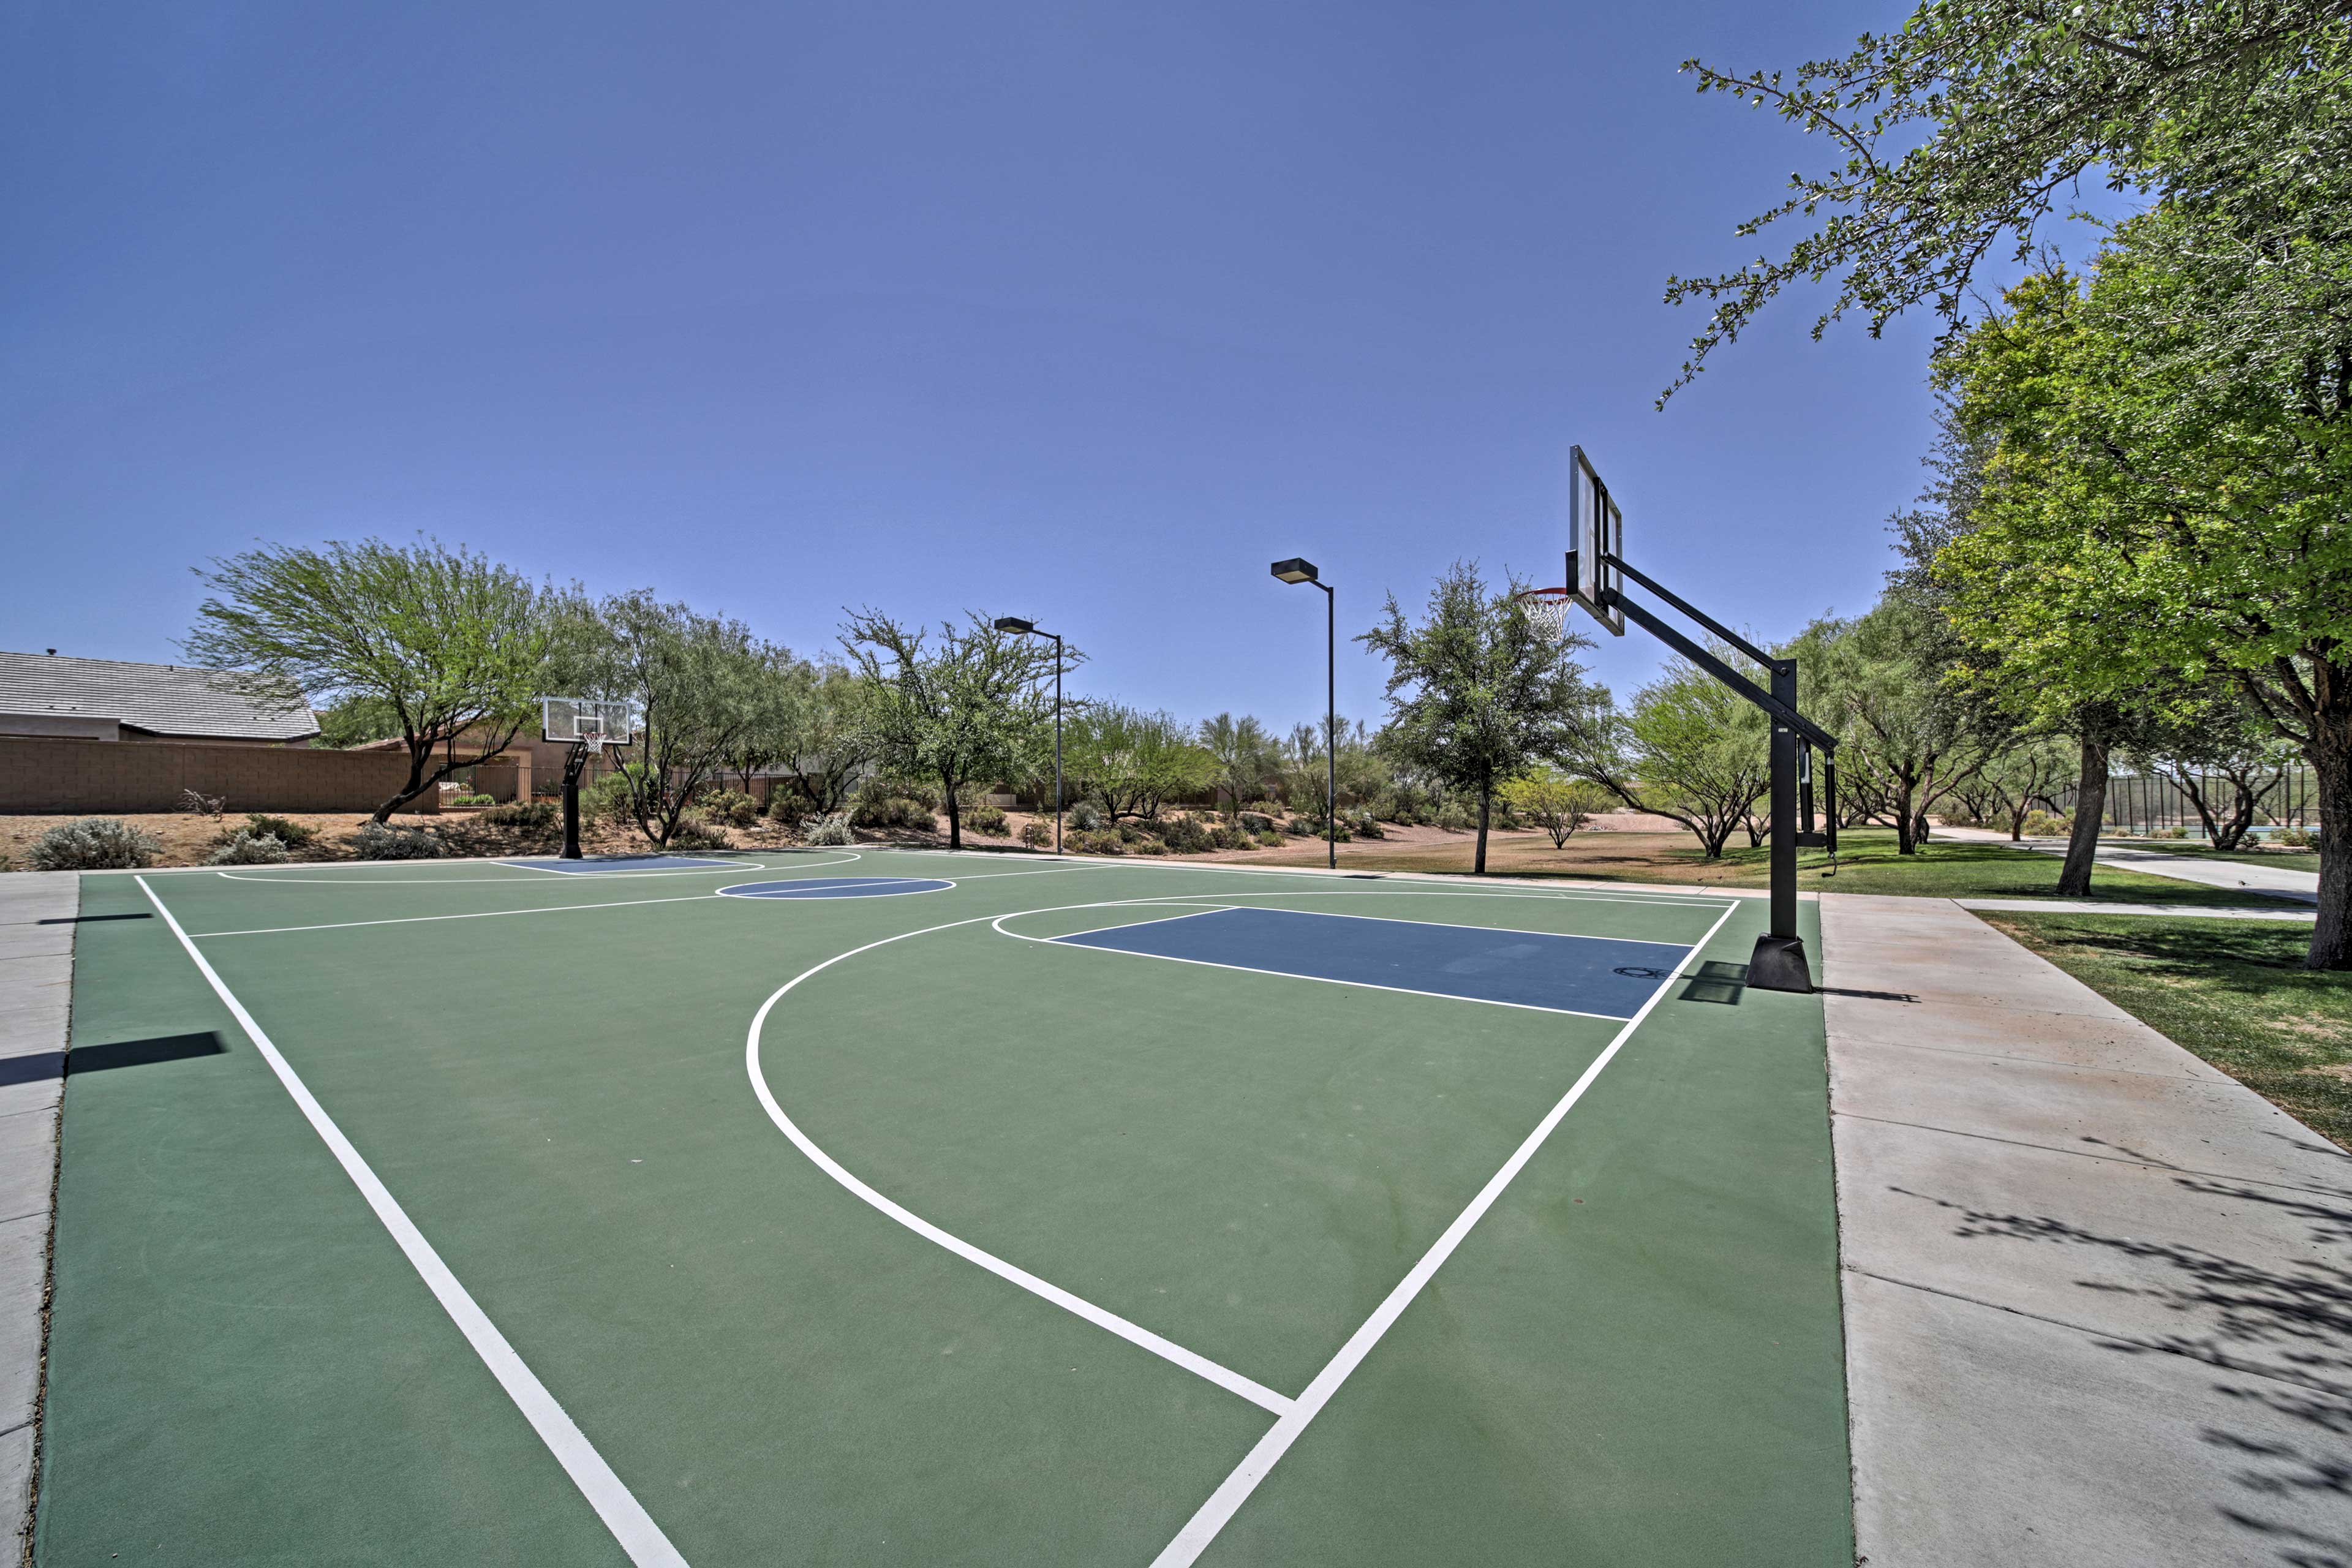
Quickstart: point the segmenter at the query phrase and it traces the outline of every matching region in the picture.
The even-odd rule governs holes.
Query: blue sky
[[[1893,5],[15,5],[0,16],[0,506],[10,542],[0,646],[171,661],[200,594],[189,567],[254,542],[432,532],[541,575],[686,598],[808,653],[829,647],[845,605],[930,621],[971,608],[1034,616],[1093,656],[1079,687],[1194,717],[1234,708],[1286,725],[1320,707],[1321,596],[1270,579],[1268,561],[1303,552],[1339,587],[1343,638],[1460,557],[1557,581],[1568,445],[1582,442],[1626,508],[1629,557],[1727,620],[1777,637],[1822,611],[1866,608],[1886,563],[1885,518],[1919,489],[1928,322],[1810,341],[1811,300],[1790,300],[1662,415],[1651,407],[1697,321],[1658,302],[1667,273],[1714,270],[1754,252],[1731,231],[1824,150],[1675,73],[1682,58],[1790,67],[1900,18]],[[1654,669],[1658,650],[1633,632],[1590,661],[1622,691]],[[1381,667],[1343,647],[1342,711],[1377,716]]]

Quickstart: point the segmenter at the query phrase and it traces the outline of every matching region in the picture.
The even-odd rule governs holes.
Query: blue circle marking
[[[895,896],[932,892],[952,888],[956,883],[947,879],[903,877],[806,879],[740,884],[718,889],[722,896],[765,899],[826,899]]]

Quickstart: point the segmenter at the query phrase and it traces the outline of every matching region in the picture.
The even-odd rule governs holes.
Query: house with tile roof
[[[240,693],[223,679],[224,672],[200,668],[60,656],[53,650],[44,653],[0,652],[0,735],[127,742],[236,743],[306,747],[320,730],[308,705],[283,706]]]

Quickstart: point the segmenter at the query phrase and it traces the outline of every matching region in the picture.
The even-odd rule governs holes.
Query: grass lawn
[[[1809,850],[1801,857],[1801,885],[1805,890],[1941,897],[2053,897],[2061,866],[2056,857],[1990,843],[1932,840],[1913,857],[1899,855],[1892,828],[1843,830],[1837,874],[1828,878],[1826,854]],[[1769,850],[1731,847],[1717,861],[1706,860],[1690,834],[1583,833],[1557,851],[1543,835],[1517,835],[1490,842],[1489,873],[1513,876],[1759,888],[1769,883]],[[1470,870],[1475,837],[1465,833],[1440,846],[1394,847],[1379,840],[1356,840],[1339,846],[1340,866],[1358,869],[1462,873]],[[2101,866],[2095,873],[2090,898],[2107,900],[2241,907],[2263,901],[2250,895]],[[1303,840],[1252,858],[1255,864],[1322,865],[1326,850],[1320,840]]]
[[[2316,872],[2320,866],[2316,849],[2255,850],[2252,849],[2215,850],[2200,845],[2168,841],[2130,840],[2110,841],[2134,848],[2149,849],[2195,858],[2276,867]]]
[[[2310,972],[2300,967],[2310,928],[2263,922],[2122,916],[1997,912],[1982,917],[2215,1067],[2242,1081],[2340,1146],[2352,1150],[2352,972]]]

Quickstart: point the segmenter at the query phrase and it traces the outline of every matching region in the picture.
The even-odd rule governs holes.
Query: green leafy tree
[[[1979,713],[1948,679],[1951,672],[1940,660],[1949,640],[1942,617],[1895,593],[1865,615],[1850,622],[1821,621],[1799,640],[1800,669],[1811,676],[1803,707],[1844,742],[1837,753],[1842,779],[1882,798],[1897,833],[1898,854],[1913,854],[1927,834],[1929,815],[1977,775],[1992,752],[1978,727]]]
[[[761,717],[761,688],[787,655],[756,638],[741,622],[698,612],[682,604],[662,602],[648,589],[609,596],[595,608],[590,640],[580,654],[587,695],[635,702],[644,726],[625,767],[614,774],[631,818],[650,841],[665,847],[677,833],[698,793],[721,774],[747,731]]]
[[[1256,717],[1223,712],[1201,724],[1198,734],[1199,744],[1215,760],[1217,787],[1228,796],[1234,810],[1262,797],[1276,768],[1276,742]]]
[[[1638,689],[1629,711],[1610,721],[1577,765],[1631,808],[1677,821],[1697,837],[1706,858],[1717,858],[1769,785],[1769,728],[1763,712],[1699,667],[1676,657],[1660,678]],[[1711,650],[1728,662],[1738,658],[1727,645]]]
[[[2059,794],[2077,771],[2078,752],[2067,744],[2043,735],[2018,739],[1995,755],[1979,775],[2000,824],[2006,827],[2013,843],[2021,840],[2023,822],[2036,810],[2056,811]]]
[[[1573,653],[1591,643],[1580,635],[1554,633],[1536,621],[1514,595],[1523,585],[1512,581],[1500,592],[1490,591],[1473,563],[1457,563],[1432,587],[1424,622],[1411,624],[1392,595],[1386,602],[1382,623],[1357,638],[1390,660],[1383,744],[1393,754],[1477,802],[1477,833],[1473,871],[1484,874],[1493,804],[1502,783],[1533,764],[1564,756],[1578,745],[1591,694]]]
[[[2027,678],[2023,689],[2044,710],[2067,703],[2106,703],[2120,710],[2223,677],[2312,767],[2320,806],[2321,889],[2308,965],[2337,969],[2352,957],[2352,335],[2289,366],[2261,347],[2218,358],[2197,308],[2236,262],[2200,245],[2198,226],[2161,208],[2120,226],[2086,284],[2059,273],[2036,276],[2005,295],[2007,311],[1973,330],[1941,367],[1965,421],[1998,441],[1972,527],[1937,554],[1957,627]]]
[[[2132,761],[2147,774],[2168,780],[2193,807],[2213,848],[2238,849],[2270,796],[2285,784],[2294,756],[2262,714],[2249,708],[2237,689],[2224,682],[2213,682],[2181,696],[2133,747]]]
[[[506,748],[536,715],[534,698],[542,692],[550,636],[541,591],[513,571],[474,552],[426,541],[404,547],[367,540],[311,547],[271,545],[214,561],[196,574],[209,592],[182,647],[194,662],[236,671],[230,680],[251,695],[293,706],[305,700],[384,724],[400,738],[411,765],[405,782],[373,813],[379,823],[458,769]],[[467,737],[462,755],[453,743]]]
[[[878,752],[887,767],[939,780],[949,821],[950,847],[960,848],[963,798],[969,787],[1031,774],[1052,752],[1054,648],[1040,639],[996,630],[989,618],[972,613],[962,628],[942,623],[935,643],[924,630],[902,626],[872,609],[853,613],[841,639],[867,690],[866,719]],[[1064,669],[1084,660],[1076,649],[1064,650]]]
[[[1864,36],[1848,55],[1781,70],[1723,70],[1689,59],[1701,92],[1727,93],[1832,142],[1835,161],[1825,172],[1793,174],[1782,201],[1738,227],[1743,237],[1789,219],[1815,221],[1786,251],[1716,276],[1668,279],[1666,300],[1712,307],[1675,386],[1684,384],[1788,286],[1835,279],[1836,293],[1813,331],[1849,311],[1864,312],[1874,335],[1902,311],[1927,304],[1949,323],[1962,324],[1987,260],[2023,259],[2063,195],[2086,175],[2202,220],[2211,255],[2247,268],[2249,284],[2185,327],[2214,345],[2229,342],[2290,366],[2340,312],[2352,281],[2329,248],[2352,205],[2352,101],[2344,79],[2352,58],[2352,10],[2337,0],[2099,0],[2071,5],[2035,0],[1924,0],[1898,30]]]
[[[1507,781],[1502,793],[1504,801],[1523,819],[1546,831],[1558,850],[1595,815],[1608,808],[1611,797],[1605,789],[1590,780],[1574,777],[1555,765],[1545,763]]]
[[[870,689],[855,672],[836,663],[812,666],[793,687],[784,718],[785,735],[777,763],[784,772],[792,796],[811,814],[821,816],[845,810],[856,786],[872,769],[879,751],[878,732],[870,712]]]
[[[1112,702],[1089,702],[1067,726],[1066,767],[1082,795],[1097,802],[1109,821],[1130,816],[1154,821],[1168,802],[1197,796],[1217,786],[1221,765],[1212,751],[1193,740],[1190,731],[1166,712],[1148,712]]]

